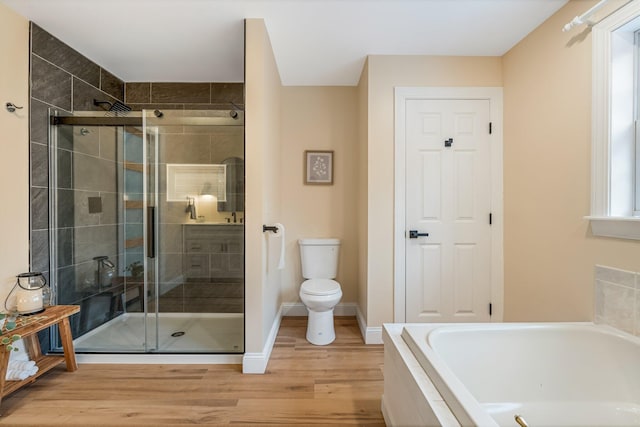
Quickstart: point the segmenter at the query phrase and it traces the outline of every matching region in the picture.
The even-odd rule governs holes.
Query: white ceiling
[[[501,56],[568,1],[564,0],[48,0],[0,0],[4,4],[37,24],[125,81],[239,82],[243,80],[243,18],[264,18],[284,85],[356,85],[367,54]]]

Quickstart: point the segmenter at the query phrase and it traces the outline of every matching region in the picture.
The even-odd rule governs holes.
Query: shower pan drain
[[[174,337],[179,337],[185,335],[185,332],[183,331],[179,331],[172,333],[171,336]]]

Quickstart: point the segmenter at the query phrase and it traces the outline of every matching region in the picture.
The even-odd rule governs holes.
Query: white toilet
[[[338,259],[340,243],[340,239],[300,239],[299,242],[303,277],[307,280],[302,283],[299,295],[301,300],[308,309],[308,324],[306,338],[309,342],[315,345],[327,345],[334,341],[335,335],[333,316],[333,310],[340,300],[342,296],[340,284],[333,280],[337,275]]]

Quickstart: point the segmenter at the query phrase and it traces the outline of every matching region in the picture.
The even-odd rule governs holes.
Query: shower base
[[[183,353],[226,353],[237,354],[244,352],[244,317],[242,313],[161,313],[157,315],[147,315],[146,341],[145,337],[145,315],[141,313],[124,313],[73,341],[77,353],[157,353],[162,354]]]

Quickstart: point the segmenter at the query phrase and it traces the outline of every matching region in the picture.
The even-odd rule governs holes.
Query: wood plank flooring
[[[78,371],[70,373],[64,370],[64,365],[41,377],[38,381],[3,399],[0,409],[0,425],[45,426],[112,426],[135,425],[161,426],[193,424],[200,425],[351,425],[384,426],[381,410],[383,349],[381,345],[364,345],[355,317],[335,317],[337,340],[329,346],[317,347],[305,341],[306,318],[285,317],[282,322],[266,373],[262,375],[242,375],[240,365],[80,365]]]

